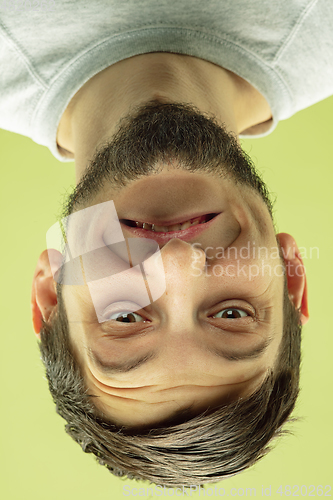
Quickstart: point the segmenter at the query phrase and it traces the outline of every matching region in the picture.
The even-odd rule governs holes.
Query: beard
[[[213,116],[204,115],[192,105],[177,103],[164,103],[154,100],[136,108],[127,116],[121,119],[115,135],[106,143],[99,146],[88,166],[84,175],[63,207],[62,217],[66,217],[75,211],[87,206],[107,183],[115,190],[119,190],[133,181],[149,175],[158,174],[165,164],[184,171],[212,174],[219,177],[232,179],[235,183],[247,186],[253,189],[259,194],[272,216],[272,206],[266,186],[256,171],[251,159],[241,148],[235,135],[227,131],[224,124],[219,124]]]

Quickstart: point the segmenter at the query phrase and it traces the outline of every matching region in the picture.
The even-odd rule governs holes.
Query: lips
[[[186,241],[191,240],[209,228],[219,214],[211,213],[187,218],[183,217],[182,220],[170,221],[152,221],[148,222],[140,221],[134,221],[127,219],[121,219],[120,221],[123,230],[128,231],[133,236],[144,238],[149,238],[154,240],[159,244],[163,245],[173,238],[177,238]]]

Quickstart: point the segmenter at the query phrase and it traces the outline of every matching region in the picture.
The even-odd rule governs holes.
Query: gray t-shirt
[[[74,94],[94,75],[116,62],[138,54],[160,51],[191,55],[217,64],[237,74],[248,81],[263,94],[271,107],[273,118],[264,134],[260,127],[246,133],[265,135],[273,130],[277,122],[333,94],[333,0],[101,0],[31,0],[13,0],[7,4],[16,10],[0,10],[0,127],[32,138],[35,142],[47,146],[60,161],[71,161],[60,154],[55,140],[60,118]],[[51,10],[31,10],[37,7]]]

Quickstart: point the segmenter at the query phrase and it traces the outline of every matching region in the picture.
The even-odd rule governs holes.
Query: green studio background
[[[89,455],[85,455],[64,431],[64,422],[56,413],[48,391],[31,322],[30,303],[31,282],[38,257],[45,247],[45,232],[56,220],[62,197],[74,183],[74,163],[59,163],[46,148],[33,143],[30,139],[0,130],[1,200],[1,406],[0,420],[1,443],[0,498],[7,500],[70,500],[74,499],[117,500],[129,497],[152,498],[183,497],[181,492],[154,490],[148,493],[137,488],[148,488],[148,484],[115,478]],[[302,419],[291,426],[294,434],[281,439],[270,454],[250,470],[219,483],[215,489],[193,493],[190,498],[222,497],[224,487],[226,496],[255,496],[248,488],[255,488],[257,497],[262,496],[262,486],[272,498],[283,498],[276,490],[282,485],[283,497],[288,495],[288,484],[296,496],[306,496],[305,488],[298,490],[293,485],[305,486],[316,485],[324,485],[332,484],[332,353],[333,349],[332,320],[332,291],[333,205],[332,200],[333,164],[331,151],[332,135],[333,98],[329,98],[280,124],[271,136],[243,141],[244,148],[252,156],[277,200],[275,206],[277,230],[292,233],[303,252],[308,277],[309,301],[311,320],[303,329],[303,363],[301,377],[301,392],[295,414]],[[317,251],[310,252],[311,247],[319,248],[319,259]]]

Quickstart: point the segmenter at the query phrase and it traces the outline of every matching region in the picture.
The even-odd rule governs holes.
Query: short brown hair
[[[70,342],[68,321],[60,287],[58,284],[58,307],[51,324],[44,323],[40,336],[40,349],[50,389],[57,411],[67,422],[66,431],[82,448],[84,452],[94,454],[99,462],[117,477],[126,476],[130,479],[148,480],[153,483],[170,487],[197,485],[214,482],[238,473],[252,465],[268,452],[271,440],[284,432],[281,428],[291,415],[299,390],[301,331],[299,314],[290,300],[285,279],[283,312],[284,316],[283,335],[277,361],[272,371],[257,391],[249,397],[221,406],[190,419],[183,415],[178,415],[178,421],[146,430],[121,429],[99,416],[84,381],[79,364],[74,355]]]

